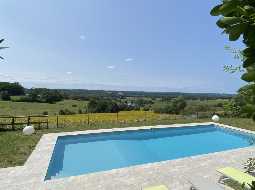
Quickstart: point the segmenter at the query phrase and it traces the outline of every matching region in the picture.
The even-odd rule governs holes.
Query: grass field
[[[210,120],[206,119],[199,119],[201,120],[193,119],[187,119],[179,117],[171,117],[165,118],[161,120],[160,119],[150,120],[142,120],[138,122],[133,119],[133,115],[130,120],[125,119],[129,122],[124,123],[108,122],[94,123],[90,125],[87,125],[76,123],[76,125],[72,125],[59,128],[51,128],[47,129],[37,130],[36,133],[31,136],[24,136],[21,131],[4,131],[0,132],[0,144],[1,142],[0,151],[0,168],[14,166],[23,165],[26,160],[36,145],[42,135],[48,133],[68,131],[86,130],[90,129],[111,128],[121,127],[140,126],[148,125],[165,124],[181,123],[200,122],[206,122]],[[255,130],[255,125],[253,121],[249,119],[244,119],[234,118],[232,119],[222,119],[221,122],[227,124],[237,127],[251,130]],[[99,117],[108,117],[103,114]],[[133,113],[135,115],[138,113]],[[139,114],[144,114],[143,112]]]
[[[65,101],[61,101],[54,104],[44,103],[20,102],[4,101],[0,101],[0,115],[13,115],[15,116],[20,115],[24,116],[31,115],[36,115],[41,114],[44,112],[48,112],[48,115],[52,116],[55,115],[59,114],[59,112],[62,108],[62,110],[67,109],[73,112],[78,113],[79,110],[86,112],[87,101],[69,100],[63,100]],[[207,105],[209,109],[210,108],[214,108],[217,104],[221,103],[223,104],[228,102],[228,100],[218,99],[216,100],[187,100],[187,104],[192,106],[193,105]],[[216,109],[219,111],[218,109],[223,110],[219,108]]]
[[[47,111],[49,115],[55,115],[59,113],[59,110],[63,109],[67,109],[73,112],[78,113],[79,108],[80,109],[84,111],[87,104],[87,102],[85,101],[67,100],[63,100],[65,101],[61,101],[54,104],[42,103],[19,102],[4,101],[0,101],[0,115],[16,115],[14,116],[21,115],[36,115],[41,114],[46,111]]]

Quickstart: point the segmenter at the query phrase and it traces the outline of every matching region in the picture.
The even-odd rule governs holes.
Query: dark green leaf
[[[247,15],[248,14],[246,10],[243,8],[239,6],[235,9],[242,15]]]
[[[224,17],[220,19],[220,22],[224,24],[225,25],[229,25],[238,24],[243,21],[242,20],[242,19],[238,17]]]
[[[243,66],[245,68],[249,67],[255,64],[255,58],[253,57],[249,57],[244,61]]]
[[[244,8],[245,10],[254,11],[255,11],[255,8],[254,7],[249,5],[245,5]]]
[[[247,47],[244,51],[243,49],[243,55],[247,57],[255,55],[255,49],[250,47],[248,49]]]
[[[255,71],[252,71],[248,72],[242,75],[242,79],[247,82],[251,82],[255,80]]]
[[[215,6],[211,11],[210,14],[213,16],[218,16],[222,13],[220,13],[220,7],[223,5],[219,5]]]
[[[232,27],[228,30],[229,35],[229,39],[230,41],[234,41],[238,40],[241,35],[244,31],[246,26],[242,24],[238,24],[240,25],[236,25]]]
[[[236,1],[231,0],[233,1],[223,2],[225,3],[221,6],[219,11],[220,11],[223,16],[226,16],[230,13],[236,10],[234,9],[237,8],[238,2]]]
[[[218,27],[222,28],[226,28],[228,26],[224,24],[221,22],[221,19],[219,19],[216,23]]]

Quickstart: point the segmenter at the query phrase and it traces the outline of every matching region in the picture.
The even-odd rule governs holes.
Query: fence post
[[[90,125],[90,115],[88,111],[87,124]]]
[[[15,119],[16,118],[12,117],[12,123],[11,121],[12,129],[13,130],[15,130]]]
[[[47,115],[47,130],[49,127],[49,120]]]
[[[28,116],[27,123],[28,127],[30,124],[30,116]]]
[[[118,112],[116,112],[117,120],[117,124],[118,122]]]
[[[58,114],[56,119],[58,119],[56,121],[57,127],[58,129],[59,123],[59,119]]]

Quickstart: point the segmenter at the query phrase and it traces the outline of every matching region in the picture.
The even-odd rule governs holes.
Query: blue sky
[[[5,45],[11,46],[0,54],[6,58],[1,62],[0,81],[19,81],[27,87],[77,88],[126,90],[167,91],[233,93],[244,84],[240,79],[238,74],[231,75],[223,71],[223,66],[238,63],[228,51],[224,50],[224,46],[241,47],[241,42],[230,43],[227,39],[215,25],[216,18],[209,16],[210,9],[221,1],[217,0],[207,1],[202,0],[192,1],[166,0],[76,0],[72,1],[62,0],[27,0],[23,1],[17,0],[6,0],[0,2],[1,10],[0,14],[1,32],[1,37],[6,38]]]

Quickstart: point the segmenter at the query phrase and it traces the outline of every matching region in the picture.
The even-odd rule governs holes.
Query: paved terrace
[[[0,189],[17,190],[81,190],[140,190],[144,187],[162,184],[166,185],[170,190],[187,190],[191,187],[187,180],[188,176],[197,176],[206,180],[217,183],[220,176],[215,170],[222,167],[230,166],[242,169],[242,164],[250,157],[255,157],[255,147],[250,147],[215,153],[208,154],[167,161],[141,165],[101,172],[83,175],[52,180],[44,181],[50,159],[58,136],[83,134],[94,133],[118,131],[143,129],[173,127],[182,127],[186,126],[197,125],[196,123],[192,124],[181,124],[158,126],[137,127],[117,129],[105,129],[93,131],[83,131],[49,134],[43,135],[33,152],[26,162],[24,166],[22,166],[0,169]],[[201,123],[198,125],[205,125],[212,124],[214,123]],[[236,129],[242,131],[252,133],[252,132],[246,130]],[[232,127],[224,125],[219,125],[222,127]]]

